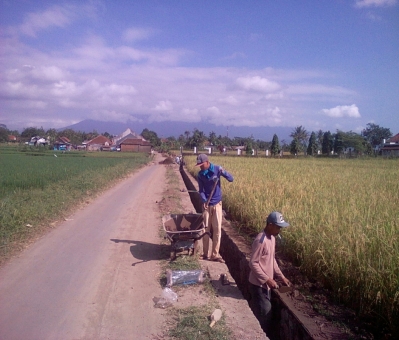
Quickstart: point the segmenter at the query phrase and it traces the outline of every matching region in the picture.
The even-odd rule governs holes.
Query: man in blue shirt
[[[217,261],[223,263],[225,262],[219,254],[221,235],[221,228],[223,215],[222,212],[222,193],[220,179],[221,176],[225,178],[230,182],[233,182],[233,176],[225,170],[222,167],[209,162],[208,156],[205,154],[200,154],[197,158],[197,166],[200,166],[200,170],[197,177],[199,188],[199,192],[203,203],[204,217],[204,222],[206,227],[206,231],[212,233],[212,252],[210,258],[211,261]],[[209,236],[205,235],[203,239],[203,259],[208,259],[209,245]],[[209,205],[207,203],[209,198]]]

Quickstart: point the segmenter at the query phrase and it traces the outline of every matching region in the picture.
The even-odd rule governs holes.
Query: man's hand
[[[287,278],[283,277],[282,280],[284,284],[285,285],[289,287],[293,285],[292,284]]]
[[[224,170],[220,165],[219,170],[219,174],[221,174],[219,175],[224,174]]]
[[[208,209],[208,206],[206,202],[204,202],[203,205],[203,209],[204,211]]]
[[[274,289],[278,289],[279,287],[276,281],[272,279],[270,279],[266,281],[266,285],[267,284],[269,288]]]

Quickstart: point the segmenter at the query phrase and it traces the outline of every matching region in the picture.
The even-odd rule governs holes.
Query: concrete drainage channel
[[[296,306],[295,300],[290,293],[281,293],[276,291],[272,293],[273,312],[275,317],[274,328],[272,334],[268,335],[271,340],[296,339],[294,340],[325,339],[345,339],[349,336],[332,326],[330,322],[326,321],[323,317],[315,315],[310,316],[301,312]],[[225,261],[231,275],[235,281],[243,296],[249,303],[250,299],[250,295],[248,287],[249,265],[249,260],[251,249],[247,241],[234,230],[228,221],[224,220],[222,227],[222,236],[220,252]],[[181,164],[180,169],[181,175],[190,196],[190,198],[195,210],[200,213],[202,205],[199,195],[195,191],[199,190],[195,184],[195,179],[185,171],[184,167]],[[330,327],[323,327],[328,324]]]

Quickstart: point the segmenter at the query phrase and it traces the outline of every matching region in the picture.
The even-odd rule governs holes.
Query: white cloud
[[[348,105],[338,106],[335,107],[330,109],[324,109],[322,110],[325,115],[336,118],[344,117],[359,118],[361,117],[358,107],[354,104],[353,104],[349,106]]]
[[[77,87],[75,82],[61,81],[60,82],[54,83],[53,89],[51,93],[59,97],[73,97],[82,92],[78,87]]]
[[[255,76],[253,77],[241,77],[237,78],[236,83],[237,86],[242,89],[248,91],[253,91],[265,93],[272,92],[279,90],[281,87],[277,82],[271,81],[265,78],[261,78],[260,76]]]
[[[237,105],[239,103],[236,97],[232,95],[229,96],[225,98],[220,99],[219,101],[223,103],[225,103],[231,105]]]
[[[359,8],[372,7],[385,7],[392,6],[396,5],[397,1],[398,0],[356,0],[355,2],[355,6]]]
[[[309,110],[309,105],[320,107],[320,96],[324,102],[354,102],[356,93],[349,89],[338,86],[324,85],[323,80],[334,81],[336,75],[318,70],[287,70],[267,68],[249,70],[244,68],[224,67],[183,67],[180,61],[192,52],[180,49],[155,49],[128,46],[125,41],[108,43],[102,36],[90,34],[76,44],[64,48],[61,44],[54,50],[36,49],[16,39],[8,39],[2,52],[9,57],[0,60],[0,104],[4,111],[4,122],[17,121],[30,121],[34,115],[39,122],[37,111],[49,127],[61,127],[87,118],[118,121],[140,119],[150,121],[175,121],[198,122],[206,120],[217,125],[254,126],[282,126],[305,125],[310,121],[304,112],[315,112],[314,106]],[[131,29],[125,32],[125,39],[132,41],[144,38],[148,32]],[[288,117],[287,112],[296,112]]]
[[[371,20],[376,22],[378,21],[382,21],[382,17],[379,15],[377,15],[371,12],[369,12],[365,14],[366,18],[370,19]]]
[[[174,108],[173,107],[172,103],[168,100],[164,101],[160,101],[155,107],[154,110],[159,111],[170,111]]]
[[[119,112],[114,110],[93,110],[92,115],[93,119],[100,120],[100,121],[117,122],[125,122],[128,120],[132,120],[130,121],[138,120],[133,118],[128,114],[123,112]]]
[[[281,90],[281,92],[274,93],[270,93],[266,95],[265,94],[265,99],[270,100],[276,100],[283,99],[284,95],[284,94]]]
[[[128,28],[130,29],[126,29],[122,34],[122,39],[128,42],[133,42],[141,40],[145,40],[152,36],[155,33],[154,30],[149,29],[137,28]]]
[[[176,111],[173,115],[173,121],[177,121],[196,122],[200,122],[202,118],[200,114],[198,109],[184,109],[180,112]]]
[[[184,116],[196,116],[198,113],[198,109],[193,109],[183,108],[181,112]]]
[[[53,26],[58,27],[63,27],[67,26],[71,22],[73,14],[68,8],[59,6],[54,6],[42,12],[30,13],[25,20],[23,24],[20,25],[19,30],[22,34],[30,36],[35,37],[37,32],[48,28]]]
[[[219,107],[218,109],[216,106],[211,106],[213,107],[209,107],[205,110],[212,115],[219,115],[220,113]]]
[[[321,84],[313,84],[301,83],[299,84],[295,84],[291,85],[285,90],[288,94],[295,95],[319,95],[338,96],[342,96],[353,95],[354,91],[338,86],[329,86]]]

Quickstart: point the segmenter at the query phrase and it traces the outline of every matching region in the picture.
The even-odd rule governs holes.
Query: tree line
[[[224,148],[230,148],[233,146],[242,146],[247,154],[252,154],[253,150],[269,150],[272,156],[276,156],[283,152],[289,152],[294,155],[305,154],[313,156],[320,153],[326,155],[333,153],[340,154],[349,148],[360,154],[373,154],[375,149],[381,144],[383,140],[393,136],[389,128],[385,128],[373,123],[368,123],[365,129],[359,134],[353,131],[345,132],[338,129],[335,133],[320,130],[309,132],[302,126],[298,126],[293,129],[290,136],[293,140],[289,143],[284,139],[280,141],[276,134],[273,135],[272,141],[256,140],[252,136],[248,137],[235,137],[231,139],[226,136],[217,135],[212,131],[208,136],[198,129],[194,129],[192,132],[186,131],[177,138],[171,137],[161,140],[154,131],[144,129],[141,136],[151,141],[153,145],[163,149],[179,149],[180,147],[193,149],[195,147],[202,148],[207,143],[217,148],[221,151]]]
[[[162,139],[158,137],[157,133],[146,128],[141,132],[141,136],[152,143],[153,147],[161,151],[167,151],[171,149],[192,149],[196,147],[200,149],[207,145],[210,145],[220,150],[232,148],[234,146],[239,146],[243,147],[247,154],[252,154],[253,150],[261,151],[264,150],[269,150],[272,156],[276,156],[283,152],[289,152],[294,155],[304,154],[311,155],[315,155],[320,153],[326,155],[333,153],[339,154],[348,148],[353,148],[357,153],[366,154],[372,154],[377,146],[381,144],[383,140],[393,136],[389,128],[385,128],[373,123],[368,123],[365,129],[359,134],[352,131],[346,132],[339,130],[333,133],[329,131],[323,131],[321,130],[308,132],[303,126],[298,126],[293,129],[290,135],[292,139],[290,143],[285,140],[280,140],[275,133],[271,141],[266,141],[253,138],[253,136],[245,137],[231,137],[219,135],[212,131],[208,135],[196,128],[192,131],[185,131],[181,134],[177,138],[173,136]],[[84,141],[93,139],[100,134],[94,130],[90,133],[67,129],[60,131],[53,129],[44,130],[43,128],[30,127],[26,128],[20,133],[16,130],[8,130],[3,124],[0,128],[0,142],[8,142],[8,135],[14,135],[22,142],[29,141],[31,137],[40,136],[46,138],[52,144],[60,137],[66,137],[70,140],[72,144],[79,145]],[[115,136],[105,131],[102,135],[111,138]]]

